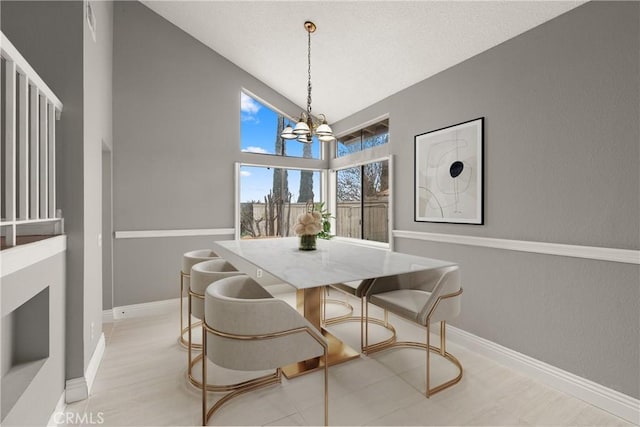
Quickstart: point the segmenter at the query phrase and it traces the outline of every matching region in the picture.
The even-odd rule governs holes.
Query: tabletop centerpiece
[[[312,202],[306,202],[306,212],[299,215],[293,231],[299,236],[299,249],[307,251],[317,249],[317,238],[319,233],[324,233],[326,228],[324,225],[324,218],[322,212],[322,206],[317,206]]]

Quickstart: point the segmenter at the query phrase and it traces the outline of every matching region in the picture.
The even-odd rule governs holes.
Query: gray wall
[[[103,145],[102,158],[102,258],[102,280],[103,284],[102,307],[104,311],[113,307],[113,234],[112,211],[112,152],[111,147],[107,147]]]
[[[628,249],[640,249],[640,196],[639,67],[640,59],[639,4],[635,2],[591,2],[390,97],[332,126],[337,133],[385,113],[390,115],[391,152],[396,156],[394,182],[395,196],[395,229]],[[589,379],[636,398],[640,397],[640,272],[637,265],[525,253],[396,238],[396,250],[460,262],[465,289],[462,315],[455,325],[474,334]],[[413,190],[414,135],[485,116],[485,226],[478,226],[413,222]]]
[[[116,231],[186,229],[230,228],[234,226],[234,162],[252,157],[240,152],[240,92],[243,87],[286,112],[298,112],[299,108],[257,80],[138,2],[116,2],[114,9],[114,52],[113,99],[114,141],[113,145],[114,227]],[[184,238],[117,239],[114,245],[114,307],[178,297],[181,256],[186,251],[210,246],[212,240],[231,236]]]
[[[18,379],[11,387],[25,390],[17,399],[11,399],[12,408],[3,401],[3,411],[6,415],[1,425],[11,426],[26,425],[24,426],[45,425],[53,412],[65,386],[65,253],[59,253],[51,257],[1,278],[2,282],[2,339],[3,389],[5,388],[6,371],[11,365],[10,357],[6,353],[11,353],[11,346],[20,345],[15,342],[20,337],[12,336],[11,328],[20,336],[32,340],[45,332],[48,336],[48,356],[31,380],[30,374]],[[48,287],[48,331],[44,320],[37,321],[37,316],[19,319],[13,319],[18,323],[11,325],[5,321],[13,317],[12,313],[25,302]],[[2,390],[3,399],[7,399],[13,390]]]
[[[85,114],[84,139],[84,191],[85,229],[84,240],[85,244],[84,297],[84,368],[86,369],[102,332],[102,252],[101,241],[111,236],[102,236],[102,155],[103,145],[112,146],[112,77],[113,55],[113,2],[92,0],[91,4],[96,21],[96,33],[94,41],[86,19],[83,19],[84,35],[84,110]]]
[[[95,45],[88,32],[83,2],[48,1],[38,2],[19,2],[2,1],[2,30],[64,104],[61,120],[57,123],[58,141],[56,146],[58,207],[62,209],[67,239],[66,364],[66,379],[82,378],[100,334],[102,309],[101,250],[98,246],[98,235],[101,231],[101,140],[111,141],[111,14],[112,4],[107,2],[93,2],[99,36]],[[91,333],[92,321],[95,332],[92,340]]]
[[[81,2],[2,2],[2,30],[64,104],[61,120],[57,124],[58,137],[56,146],[58,207],[62,209],[67,237],[67,309],[66,313],[67,335],[66,365],[67,379],[81,377],[84,373],[83,317],[84,313],[84,181],[82,164],[84,153],[83,121],[84,117],[83,84],[83,8]]]

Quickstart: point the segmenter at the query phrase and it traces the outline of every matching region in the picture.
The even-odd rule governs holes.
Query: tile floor
[[[448,350],[459,358],[464,367],[464,376],[460,383],[428,399],[424,398],[424,351],[409,349],[394,349],[350,361],[330,368],[329,381],[329,425],[388,425],[401,426],[424,425],[523,426],[620,426],[631,425],[623,420],[456,345],[450,344]],[[89,399],[68,406],[66,411],[102,417],[105,426],[168,426],[201,425],[201,392],[185,381],[187,353],[177,342],[179,323],[177,306],[175,313],[159,316],[121,320],[105,325],[106,350]],[[321,425],[323,421],[322,389],[322,374],[317,372],[244,395],[229,402],[210,420],[210,425]],[[330,329],[355,348],[359,348],[359,324],[347,321]],[[400,338],[424,340],[423,330],[407,322],[390,316]],[[454,374],[455,369],[435,356],[431,361],[436,382]],[[218,378],[237,377],[238,373],[210,367]],[[341,314],[343,307],[328,305],[329,314]],[[384,330],[380,328],[373,331],[372,339],[382,338]],[[286,293],[278,295],[293,304],[293,294]],[[210,393],[209,403],[221,395]],[[358,314],[357,300],[352,301]]]

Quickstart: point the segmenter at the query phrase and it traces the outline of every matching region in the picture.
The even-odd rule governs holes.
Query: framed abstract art
[[[483,139],[484,117],[417,135],[414,139],[415,158],[414,181],[415,185],[414,208],[414,220],[424,222],[460,223],[469,224],[483,224]]]

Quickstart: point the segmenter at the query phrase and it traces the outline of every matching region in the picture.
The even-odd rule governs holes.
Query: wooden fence
[[[364,203],[364,217],[362,217],[362,207],[360,202],[343,202],[338,204],[335,216],[335,228],[330,233],[343,237],[362,238],[364,233],[364,239],[384,242],[388,242],[389,229],[388,216],[388,200],[387,197]],[[241,237],[246,238],[256,238],[268,236],[267,231],[267,205],[263,203],[241,203]],[[293,203],[284,205],[283,210],[284,216],[280,232],[283,237],[294,236],[293,227],[298,216],[306,211],[306,205],[302,203]],[[279,227],[270,227],[274,230]]]
[[[336,214],[336,227],[335,234],[339,236],[357,238],[362,238],[369,240],[384,242],[388,242],[388,234],[389,230],[388,217],[388,202],[384,200],[364,202],[364,216],[362,210],[362,205],[358,202],[348,202],[338,203]]]

